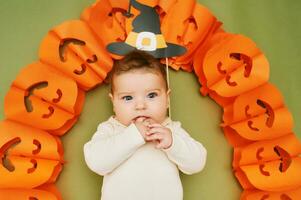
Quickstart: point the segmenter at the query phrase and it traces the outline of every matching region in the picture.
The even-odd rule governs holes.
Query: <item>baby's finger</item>
[[[144,121],[146,121],[150,124],[153,124],[157,122],[151,118],[148,118]]]
[[[152,123],[148,126],[151,127],[164,127],[160,124],[156,123]]]
[[[161,143],[158,143],[156,146],[157,149],[162,149],[163,147]]]
[[[149,136],[150,135],[154,133],[166,133],[167,131],[165,127],[152,127],[154,128],[150,128],[148,131]]]
[[[142,123],[145,119],[145,117],[139,117],[135,119],[134,118],[135,122],[139,123]]]
[[[147,141],[157,140],[161,141],[163,137],[162,134],[158,133],[154,133],[151,135],[147,135],[146,138]]]

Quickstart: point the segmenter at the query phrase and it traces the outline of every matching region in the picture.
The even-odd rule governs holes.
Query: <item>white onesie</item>
[[[84,145],[84,154],[86,163],[91,170],[100,175],[104,176],[102,190],[102,195],[101,200],[183,200],[183,191],[178,169],[187,174],[192,174],[201,171],[204,167],[206,160],[207,151],[201,144],[189,136],[189,135],[181,126],[180,122],[176,122],[172,121],[168,118],[164,121],[163,125],[171,130],[173,141],[172,145],[167,149],[161,150],[155,148],[155,144],[151,142],[146,143],[134,124],[132,124],[126,127],[111,116],[108,120],[100,124],[97,129],[91,140]]]

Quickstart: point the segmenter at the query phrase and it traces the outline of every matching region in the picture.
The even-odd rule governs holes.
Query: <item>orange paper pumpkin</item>
[[[269,79],[269,64],[263,53],[257,48],[255,43],[245,36],[239,35],[233,35],[221,41],[212,47],[206,54],[203,63],[203,69],[206,82],[202,89],[204,93],[209,92],[207,93],[215,92],[219,96],[224,98],[235,97],[242,93],[246,92],[263,84]]]
[[[290,166],[292,157],[298,156],[301,152],[301,144],[298,139],[294,134],[288,134],[288,135],[272,140],[265,140],[257,142],[252,143],[252,144],[240,147],[234,148],[233,167],[237,168],[241,166],[253,164],[262,164],[265,162],[276,160],[282,160],[282,166],[281,166],[284,170]]]
[[[247,141],[256,141],[261,140],[272,139],[288,134],[292,132],[293,124],[293,119],[291,114],[287,108],[283,107],[273,111],[272,114],[264,114],[266,113],[260,115],[231,125],[224,128],[225,135],[230,143],[234,146],[238,146],[243,144]],[[242,140],[246,140],[245,142]]]
[[[30,127],[6,120],[0,123],[0,131],[1,135],[0,142],[0,153],[1,157],[0,174],[1,177],[0,182],[0,188],[33,188],[41,185],[45,183],[51,183],[55,181],[62,167],[61,164],[63,153],[62,147],[60,142],[57,137],[52,136],[46,132]]]
[[[39,62],[31,64],[24,68],[13,83],[8,93],[5,98],[5,114],[7,118],[45,130],[49,131],[54,134],[61,135],[71,128],[77,119],[82,107],[84,99],[84,93],[78,89],[76,84],[74,81],[48,66]]]
[[[218,31],[209,38],[202,44],[199,46],[194,54],[193,63],[194,72],[198,78],[200,83],[204,86],[207,85],[207,81],[203,70],[203,63],[205,55],[209,49],[210,49],[215,45],[223,40],[225,40],[229,37],[232,37],[233,34],[227,33],[220,29]],[[202,94],[205,95],[205,93]]]
[[[112,59],[105,50],[103,45],[94,35],[88,24],[80,20],[75,20],[66,22],[52,29],[43,40],[40,47],[39,54],[41,61],[53,66],[76,81],[82,89],[89,90],[102,82],[106,77],[107,73],[111,70],[112,64]]]
[[[242,194],[240,200],[297,200],[300,198],[301,194],[301,188],[298,188],[298,189],[280,192],[273,192],[254,190],[245,190]]]
[[[301,157],[293,157],[290,164],[283,172],[282,166],[283,162],[282,160],[267,162],[260,164],[241,166],[235,171],[235,175],[244,189],[254,189],[254,188],[265,191],[273,191],[278,192],[292,190],[301,187],[301,169],[300,171],[301,165]]]
[[[103,0],[99,0],[93,5],[84,11],[81,18],[88,23],[94,32],[101,40],[105,46],[111,42],[120,41],[124,41],[126,37],[125,28],[125,18],[123,15],[127,10],[129,5],[128,1],[119,1]]]
[[[184,55],[175,58],[171,58],[169,63],[173,68],[177,69],[181,68],[187,71],[192,71],[192,65],[191,65],[196,48],[210,39],[210,38],[221,25],[217,20],[207,8],[199,4],[193,0],[181,0],[175,2],[173,6],[168,11],[162,20],[161,30],[164,35],[166,41],[184,46],[186,47],[187,51]]]
[[[11,200],[59,200],[59,198],[52,193],[48,191],[41,190],[35,189],[0,189],[0,199]]]
[[[276,87],[269,83],[263,85],[239,96],[235,99],[233,103],[224,108],[224,112],[223,117],[224,125],[228,125],[247,119],[266,113],[271,115],[273,111],[279,108],[284,106],[284,102],[283,97],[280,91]]]

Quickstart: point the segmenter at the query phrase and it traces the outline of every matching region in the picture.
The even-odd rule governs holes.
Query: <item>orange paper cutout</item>
[[[88,23],[94,32],[98,37],[103,42],[105,46],[111,42],[120,41],[124,41],[126,37],[125,32],[125,23],[123,15],[128,8],[128,1],[117,1],[103,0],[97,2],[82,13],[82,19]]]
[[[52,193],[48,191],[41,190],[35,189],[0,189],[0,199],[11,200],[34,200],[61,200],[58,198]]]
[[[1,177],[0,184],[0,188],[32,188],[36,187],[45,183],[52,183],[56,181],[56,179],[62,168],[62,167],[59,161],[42,159],[38,158],[33,158],[14,156],[7,156],[7,159],[12,163],[14,167],[13,171],[10,171],[2,165],[0,165],[0,171]],[[17,181],[15,180],[18,176]]]
[[[44,131],[25,126],[11,121],[6,120],[1,122],[0,123],[0,131],[1,135],[0,142],[0,153],[1,157],[0,174],[1,177],[0,182],[0,188],[33,188],[46,183],[53,183],[61,170],[61,165],[63,153],[62,146],[60,140]]]
[[[224,125],[229,125],[246,119],[251,118],[264,113],[268,112],[268,109],[271,108],[274,110],[284,106],[284,102],[283,97],[280,91],[276,87],[269,83],[263,85],[239,96],[234,100],[233,104],[229,105],[224,108],[224,116],[223,114]]]
[[[89,90],[102,82],[106,77],[107,73],[111,70],[112,64],[112,60],[101,42],[95,38],[94,34],[88,25],[88,24],[80,20],[72,20],[74,21],[69,21],[53,28],[42,41],[39,53],[40,59],[44,62],[55,67],[76,81],[82,89]]]
[[[265,162],[282,159],[283,166],[289,165],[292,157],[298,156],[301,152],[301,144],[298,139],[294,134],[288,134],[288,135],[272,140],[265,140],[253,143],[249,145],[241,147],[235,148],[234,147],[233,167],[236,168],[240,166],[248,165],[257,163],[261,164]]]
[[[295,190],[291,190],[280,192],[272,192],[256,190],[245,190],[242,194],[240,198],[240,200],[297,200],[300,198],[301,194],[301,188],[299,188]]]
[[[8,93],[5,98],[5,116],[10,119],[36,127],[45,130],[49,131],[54,134],[61,135],[71,128],[77,119],[82,108],[84,97],[84,93],[78,89],[76,83],[72,80],[52,69],[46,65],[39,62],[31,64],[24,68],[13,83]]]
[[[229,142],[234,146],[238,146],[243,144],[242,138],[251,141],[264,140],[269,139],[273,139],[288,134],[292,132],[293,123],[293,119],[291,114],[288,109],[283,107],[273,111],[273,115],[262,114],[256,117],[245,120],[231,125],[224,128],[225,135]],[[239,137],[235,136],[239,134]]]
[[[269,64],[263,53],[257,48],[255,43],[246,37],[241,35],[233,35],[232,37],[228,37],[224,40],[212,47],[207,53],[204,59],[203,69],[207,85],[204,85],[204,91],[215,91],[219,96],[228,98],[237,96],[242,93],[246,92],[263,84],[269,79]]]
[[[236,170],[235,175],[244,189],[253,189],[255,188],[260,190],[269,191],[276,191],[274,192],[292,190],[297,188],[301,186],[301,178],[300,180],[301,172],[301,157],[295,157],[291,159],[291,163],[287,169],[283,172],[281,172],[280,167],[283,161],[275,161],[267,162],[263,164],[249,165],[240,167]]]
[[[0,147],[9,141],[10,141],[18,137],[20,142],[15,146],[9,150],[9,155],[22,156],[40,158],[48,159],[53,160],[63,161],[63,148],[61,142],[59,138],[51,135],[45,131],[31,127],[27,126],[8,120],[0,121],[0,130],[1,134],[0,143]]]
[[[187,52],[183,55],[169,60],[169,64],[178,71],[179,67],[187,71],[192,71],[192,62],[194,53],[198,46],[199,46],[211,37],[211,35],[222,25],[217,20],[207,8],[197,3],[193,0],[182,0],[176,2],[170,9],[166,14],[162,20],[161,29],[166,41],[169,42],[185,46],[187,48]]]

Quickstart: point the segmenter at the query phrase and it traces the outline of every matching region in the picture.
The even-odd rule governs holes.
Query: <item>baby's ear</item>
[[[113,97],[112,93],[108,93],[110,94],[108,95],[111,101],[113,102]]]
[[[170,95],[171,91],[171,89],[168,89],[166,93],[168,97]]]

